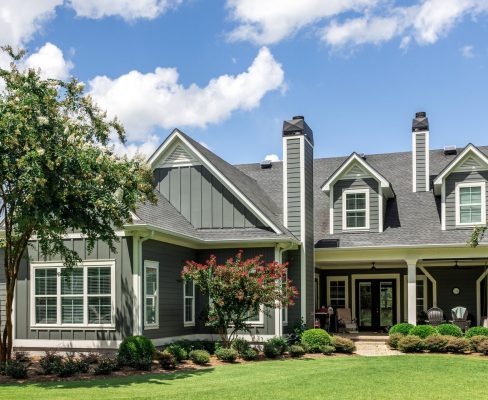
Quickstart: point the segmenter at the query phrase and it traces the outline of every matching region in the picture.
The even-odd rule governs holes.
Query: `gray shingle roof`
[[[391,184],[397,197],[388,201],[385,219],[385,228],[383,233],[365,232],[329,234],[329,198],[320,188],[324,182],[348,157],[323,158],[314,160],[314,200],[315,242],[333,240],[339,240],[339,247],[393,246],[435,244],[450,244],[465,243],[469,237],[470,229],[463,229],[442,231],[440,217],[440,199],[431,192],[412,193],[412,152],[408,152],[381,154],[367,156],[367,162],[387,179]],[[260,186],[267,189],[267,193],[282,212],[282,175],[282,162],[275,162],[271,169],[261,169],[259,164],[237,165],[239,169],[257,181]],[[430,171],[432,180],[444,168],[450,163],[455,156],[451,155],[444,155],[443,150],[431,150],[430,155]],[[481,152],[488,155],[488,147],[480,147]]]

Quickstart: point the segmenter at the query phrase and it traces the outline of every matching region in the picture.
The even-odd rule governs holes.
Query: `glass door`
[[[395,309],[396,311],[396,289],[394,280],[378,280],[372,279],[370,280],[363,280],[357,281],[356,286],[357,299],[356,301],[357,313],[356,317],[358,322],[359,330],[380,331],[393,325],[396,320]]]
[[[359,328],[368,329],[372,329],[372,317],[373,313],[372,306],[372,282],[359,282],[359,313],[358,324]]]

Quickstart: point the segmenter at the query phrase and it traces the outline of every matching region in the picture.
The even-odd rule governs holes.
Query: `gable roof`
[[[368,163],[364,158],[360,156],[355,152],[353,152],[327,179],[323,184],[321,188],[324,192],[329,192],[334,183],[341,178],[346,171],[351,167],[358,164],[363,168],[377,180],[380,184],[384,194],[389,198],[394,196],[394,192],[390,183],[386,178]]]
[[[482,162],[488,167],[488,156],[475,146],[470,143],[440,172],[434,180],[434,193],[438,196],[441,192],[441,187],[444,179],[452,172],[461,165],[463,161],[469,157],[469,155],[473,155],[477,158]]]

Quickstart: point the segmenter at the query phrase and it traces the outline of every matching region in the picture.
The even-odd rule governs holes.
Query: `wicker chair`
[[[444,315],[443,310],[437,307],[433,307],[427,311],[427,318],[426,323],[432,326],[437,326],[447,321],[444,319]]]
[[[467,319],[468,317],[468,311],[465,307],[459,306],[457,306],[451,310],[452,320],[448,322],[456,325],[464,331],[465,331],[470,328],[471,322],[471,321]]]
[[[339,330],[342,330],[344,332],[357,332],[358,328],[357,324],[355,319],[352,318],[351,309],[349,308],[337,308],[336,311],[337,320],[339,328]]]

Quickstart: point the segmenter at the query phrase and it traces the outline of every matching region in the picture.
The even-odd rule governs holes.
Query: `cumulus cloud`
[[[474,56],[474,47],[471,45],[466,45],[461,48],[461,53],[464,58],[473,58]]]
[[[154,72],[144,73],[133,71],[113,79],[106,76],[97,76],[89,82],[89,91],[96,102],[112,116],[118,116],[126,128],[128,140],[143,140],[156,128],[171,128],[179,126],[204,127],[208,124],[222,121],[238,110],[249,110],[258,106],[261,100],[268,92],[279,89],[284,84],[284,71],[267,48],[263,47],[247,70],[235,76],[223,75],[213,79],[204,87],[200,87],[195,84],[186,87],[179,83],[179,76],[176,69],[158,67]]]
[[[270,154],[265,156],[265,161],[277,162],[281,160],[280,159],[278,155],[274,154]]]
[[[62,51],[58,47],[51,43],[48,42],[36,52],[30,55],[25,61],[25,67],[32,68],[39,68],[42,77],[47,78],[62,79],[64,80],[68,78],[73,65],[71,61],[65,59]]]

